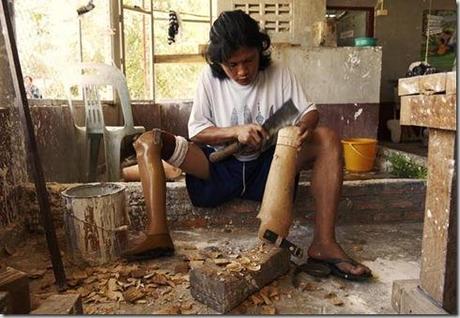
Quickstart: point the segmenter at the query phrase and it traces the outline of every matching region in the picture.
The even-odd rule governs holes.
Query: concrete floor
[[[185,314],[216,314],[214,310],[194,300],[191,296],[187,272],[177,274],[177,264],[183,264],[191,252],[216,248],[234,253],[244,252],[258,244],[255,229],[238,229],[230,227],[223,229],[207,229],[177,230],[172,232],[176,248],[176,254],[172,257],[131,264],[127,264],[122,260],[114,263],[96,267],[79,267],[70,261],[66,252],[62,253],[68,279],[72,286],[67,293],[89,291],[82,297],[85,314],[150,314],[154,313]],[[352,256],[372,269],[374,276],[372,281],[360,283],[346,281],[335,277],[315,278],[303,273],[297,277],[301,287],[295,288],[292,283],[292,270],[272,283],[279,291],[279,299],[272,302],[277,314],[394,314],[391,304],[391,290],[393,280],[418,278],[419,274],[422,231],[423,226],[419,223],[356,225],[345,225],[337,227],[337,237],[344,247]],[[57,293],[52,271],[43,236],[34,236],[1,260],[5,264],[29,273],[32,304],[34,309],[49,296]],[[107,280],[111,277],[122,281],[123,275],[119,273],[132,266],[147,273],[159,272],[176,280],[174,286],[159,286],[145,293],[143,300],[134,303],[112,300],[103,296],[106,292]],[[307,247],[312,235],[312,227],[294,223],[290,236],[291,240],[301,246]],[[263,306],[254,304],[248,300],[233,310],[231,314],[263,314]],[[83,270],[86,276],[77,281],[76,276],[80,275]],[[65,241],[60,239],[60,244]]]

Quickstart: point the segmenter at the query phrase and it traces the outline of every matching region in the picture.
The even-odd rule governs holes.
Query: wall
[[[405,76],[406,71],[412,62],[421,60],[420,54],[422,43],[422,31],[423,11],[429,8],[429,0],[386,0],[385,7],[388,11],[388,16],[382,16],[376,17],[376,28],[375,37],[379,39],[379,43],[383,48],[383,62],[382,77],[381,100],[383,102],[393,101],[393,86],[391,81]],[[432,10],[456,10],[456,4],[454,0],[436,0],[432,2]]]
[[[423,11],[428,9],[430,0],[384,0],[384,8],[388,10],[388,15],[375,17],[375,36],[378,40],[378,45],[382,47],[382,73],[380,102],[394,102],[393,80],[404,77],[410,64],[421,59],[420,55],[422,39],[422,31]],[[377,1],[375,0],[326,0],[326,6],[374,7]],[[432,3],[432,10],[456,10],[456,2],[453,0],[434,0]]]
[[[364,48],[345,47],[331,48],[324,47],[318,48],[284,47],[273,51],[273,59],[281,62],[289,67],[300,82],[310,100],[318,104],[320,115],[320,124],[334,129],[341,138],[359,137],[376,138],[379,119],[379,108],[378,110],[381,70],[381,61],[382,55],[380,47]]]
[[[26,180],[27,176],[23,131],[18,118],[18,110],[14,103],[15,95],[11,77],[4,38],[0,31],[0,133],[0,215],[0,227],[3,228],[11,224],[21,217],[19,206],[20,200],[18,192],[19,186]]]
[[[265,20],[265,16],[259,14],[264,12],[264,7],[265,3],[270,5],[277,2],[284,3],[291,3],[292,7],[292,13],[288,18],[291,22],[291,27],[289,32],[269,32],[273,43],[284,43],[299,44],[306,47],[313,47],[318,46],[317,31],[318,23],[325,21],[325,8],[326,10],[325,0],[299,0],[277,1],[245,0],[217,0],[217,15],[222,11],[233,10],[236,8],[240,8],[244,11],[251,14],[254,19],[258,21]],[[281,16],[270,14],[267,20],[275,21]],[[247,7],[248,3],[252,5],[251,10]],[[259,12],[249,12],[253,10],[257,11],[257,7]],[[284,17],[281,17],[284,22]]]

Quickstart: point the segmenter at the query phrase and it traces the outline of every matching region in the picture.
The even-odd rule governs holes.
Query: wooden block
[[[0,293],[0,314],[8,314],[9,311],[10,313],[9,306],[9,293],[4,291],[3,291],[1,292]]]
[[[446,76],[446,95],[456,94],[456,72],[448,72]]]
[[[207,262],[201,266],[191,270],[190,275],[191,294],[196,299],[212,308],[220,313],[225,313],[229,311],[245,300],[249,296],[280,276],[286,273],[289,269],[289,263],[290,255],[287,250],[268,246],[266,246],[266,254],[260,254],[260,269],[256,271],[229,272],[214,264]]]
[[[42,315],[62,315],[66,314],[75,315],[82,315],[83,313],[82,303],[81,299],[80,294],[57,294],[49,297],[35,310],[29,314]]]
[[[423,235],[420,280],[422,289],[447,310],[456,311],[456,283],[452,284],[456,279],[456,261],[449,262],[448,257],[456,245],[456,223],[454,206],[452,202],[452,197],[457,195],[453,190],[455,169],[454,150],[456,136],[455,132],[436,129],[430,129],[428,160],[427,190],[425,208],[425,214]]]
[[[8,292],[9,296],[9,310],[8,314],[29,314],[31,307],[30,303],[29,286],[29,280],[27,274],[18,270],[14,269],[8,266],[5,271],[0,273],[0,291]]]
[[[401,125],[410,125],[451,130],[456,130],[456,94],[453,95],[439,95],[425,96],[421,95],[413,96],[407,96],[401,97],[401,110],[400,119]]]
[[[449,314],[427,296],[418,286],[420,281],[416,280],[399,280],[393,282],[392,297],[392,307],[400,314],[430,314],[434,315],[445,314]]]
[[[419,94],[427,95],[431,95],[435,93],[441,93],[446,91],[446,73],[435,73],[437,74],[432,74],[420,76],[416,76],[407,78],[402,78],[398,80],[398,95],[401,96]]]

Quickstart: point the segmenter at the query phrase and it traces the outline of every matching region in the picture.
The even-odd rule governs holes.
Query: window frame
[[[154,0],[150,0],[150,10],[125,4],[123,0],[111,0],[111,19],[113,31],[112,52],[114,64],[121,69],[126,77],[126,52],[125,48],[124,15],[125,10],[134,11],[149,16],[151,25],[150,30],[151,51],[149,55],[151,62],[152,81],[151,86],[152,96],[149,96],[150,100],[156,101],[155,72],[155,64],[171,63],[176,64],[206,62],[202,53],[203,49],[200,44],[198,51],[201,53],[181,54],[155,54],[155,43],[154,39],[155,33],[154,22],[160,20],[169,20],[166,18],[155,18],[154,12],[159,10],[154,9],[153,4]],[[203,23],[208,23],[211,27],[213,20],[213,0],[209,0],[209,19],[199,18],[195,19],[183,18],[182,22]],[[189,16],[194,14],[186,13]]]

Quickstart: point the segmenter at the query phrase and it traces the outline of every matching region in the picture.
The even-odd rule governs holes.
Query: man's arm
[[[263,139],[268,137],[267,132],[258,124],[249,124],[243,125],[222,128],[212,127],[208,127],[190,139],[194,142],[211,145],[219,145],[227,142],[238,141],[242,144],[247,145],[254,149],[258,149],[262,144]]]

